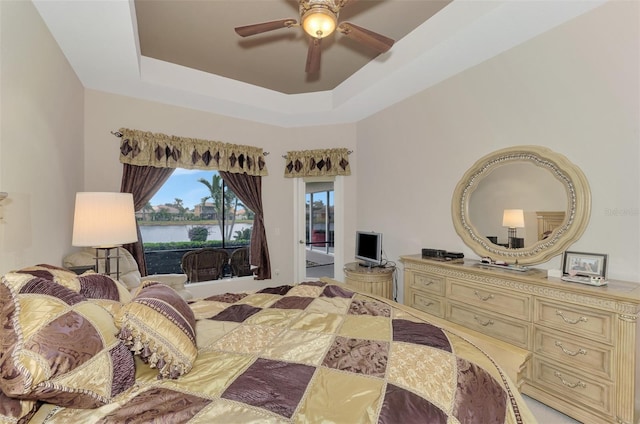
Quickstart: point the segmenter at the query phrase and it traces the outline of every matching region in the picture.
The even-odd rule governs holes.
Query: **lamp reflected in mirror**
[[[517,238],[517,228],[524,228],[524,211],[521,209],[505,209],[503,215],[503,227],[508,227],[508,248],[516,248],[523,247],[524,242]]]

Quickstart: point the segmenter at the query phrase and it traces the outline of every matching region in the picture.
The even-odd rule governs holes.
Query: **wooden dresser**
[[[420,254],[400,257],[404,267],[404,304],[531,351],[532,357],[524,373],[522,392],[585,423],[613,423],[636,424],[640,422],[640,283],[612,281],[606,286],[598,287],[564,282],[559,279],[546,277],[546,271],[533,268],[525,272],[514,271],[484,266],[477,261],[466,260],[462,263],[440,262],[422,258]]]

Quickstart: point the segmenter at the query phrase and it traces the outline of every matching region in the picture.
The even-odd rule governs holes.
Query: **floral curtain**
[[[232,173],[243,173],[254,176],[267,176],[267,170],[263,150],[257,147],[233,144],[207,140],[174,136],[122,128],[116,134],[120,139],[120,163],[141,166],[151,166],[159,168],[178,168],[212,170],[217,170]]]
[[[348,156],[350,152],[345,148],[336,148],[332,149],[326,149],[299,151],[289,151],[285,157],[286,161],[284,176],[289,178],[319,176],[336,176],[338,175],[347,176],[351,174]]]

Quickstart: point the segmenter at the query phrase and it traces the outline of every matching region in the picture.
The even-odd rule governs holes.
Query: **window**
[[[196,248],[208,247],[226,248],[230,253],[237,248],[249,245],[254,215],[226,185],[217,171],[190,170],[178,168],[144,208],[136,213],[141,233],[149,274],[180,272],[180,260],[183,254]]]

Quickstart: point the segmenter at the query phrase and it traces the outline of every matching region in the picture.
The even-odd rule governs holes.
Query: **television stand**
[[[343,269],[345,276],[345,283],[354,287],[372,294],[384,297],[393,300],[393,279],[395,268],[394,266],[373,266],[371,267],[366,264],[359,262],[354,262],[345,264]]]

